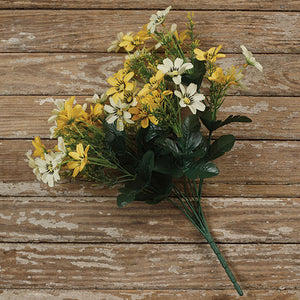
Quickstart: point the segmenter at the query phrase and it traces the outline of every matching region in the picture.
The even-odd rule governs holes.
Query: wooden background
[[[233,92],[225,103],[222,114],[246,114],[254,120],[252,124],[229,126],[219,133],[234,133],[238,139],[234,148],[218,165],[222,174],[206,182],[204,190],[204,208],[211,231],[245,293],[244,299],[300,299],[299,234],[300,179],[299,172],[300,130],[299,18],[300,2],[296,0],[225,0],[221,1],[195,0],[157,1],[47,0],[1,0],[0,5],[0,236],[0,299],[218,299],[239,299],[208,245],[181,213],[165,201],[153,207],[139,202],[122,209],[116,207],[116,189],[105,189],[86,184],[63,183],[51,189],[36,180],[24,159],[33,137],[39,135],[50,145],[47,119],[56,99],[65,99],[70,95],[87,96],[103,93],[107,85],[106,81],[122,64],[122,54],[110,54],[105,51],[119,31],[137,31],[157,9],[163,9],[172,4],[173,8],[168,18],[168,23],[176,22],[183,30],[186,12],[194,10],[197,29],[201,31],[202,49],[223,44],[223,50],[229,58],[227,65],[244,61],[239,46],[243,44],[252,51],[264,67],[264,75],[251,69],[247,73],[248,91]]]

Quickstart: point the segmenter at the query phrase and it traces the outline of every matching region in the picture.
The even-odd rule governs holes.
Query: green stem
[[[196,183],[194,179],[193,184],[194,191],[190,190],[192,191],[194,199],[197,194],[198,202],[198,211],[195,210],[189,198],[188,194],[183,194],[178,187],[174,183],[173,190],[180,204],[180,205],[175,202],[169,198],[167,199],[182,211],[191,222],[205,238],[216,255],[231,282],[240,296],[242,296],[243,292],[241,288],[237,282],[234,276],[215,242],[214,241],[211,235],[208,227],[202,210],[200,201],[201,197],[201,191],[197,189]],[[203,180],[201,180],[199,185],[202,189]],[[191,190],[192,188],[191,184],[188,178],[188,180]]]
[[[242,296],[243,294],[243,292],[237,281],[235,277],[229,268],[225,260],[218,247],[214,241],[209,231],[207,231],[207,232],[204,236],[207,241],[212,249],[216,255],[221,264],[224,269],[230,280],[234,286],[239,295]]]

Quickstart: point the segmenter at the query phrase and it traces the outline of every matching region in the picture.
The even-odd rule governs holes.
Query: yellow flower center
[[[52,165],[53,164],[47,164],[46,166],[49,173],[52,174],[54,173],[54,169]]]
[[[119,109],[117,112],[117,114],[118,116],[122,116],[123,115],[123,111]]]
[[[184,98],[183,100],[185,104],[189,105],[191,102],[189,98],[185,97]]]
[[[125,87],[124,83],[123,83],[119,85],[118,88],[119,91],[123,91]]]
[[[175,76],[179,75],[179,72],[176,70],[175,69],[172,73],[173,76]]]

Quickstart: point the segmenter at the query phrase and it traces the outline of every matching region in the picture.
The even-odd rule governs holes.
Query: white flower
[[[196,114],[196,110],[203,111],[205,110],[205,106],[206,105],[201,102],[206,98],[203,94],[197,93],[197,85],[193,83],[192,83],[186,88],[181,84],[180,83],[180,88],[181,92],[177,90],[175,91],[174,92],[176,96],[180,99],[179,103],[181,107],[185,107],[188,106],[193,114]]]
[[[124,121],[127,123],[131,124],[135,123],[129,118],[131,118],[131,114],[127,111],[128,107],[127,103],[122,103],[120,99],[117,105],[112,98],[111,96],[109,100],[111,105],[104,105],[104,110],[109,114],[106,118],[106,122],[110,124],[114,123],[117,119],[117,130],[122,131],[124,130]]]
[[[154,33],[155,30],[157,25],[163,23],[166,17],[166,16],[169,12],[171,8],[171,6],[169,6],[169,7],[162,11],[157,11],[157,13],[152,15],[150,18],[150,22],[147,25],[147,30],[149,30],[151,34]]]
[[[51,139],[55,137],[57,126],[55,125],[51,127],[50,127],[49,131],[50,129],[50,137]]]
[[[133,54],[129,54],[125,56],[125,60],[130,60],[135,59],[139,57],[143,54],[145,53],[145,49],[144,48],[141,50],[136,50]]]
[[[253,56],[253,55],[249,50],[248,51],[246,47],[242,45],[243,46],[240,46],[242,50],[242,52],[246,60],[247,64],[255,67],[260,71],[263,72],[263,68],[261,64],[258,62],[256,60]]]
[[[121,43],[124,36],[124,34],[125,33],[121,32],[117,34],[117,39],[112,42],[110,47],[106,50],[109,52],[113,51],[117,52],[120,48],[119,44]],[[125,35],[130,35],[133,33],[129,32]]]
[[[92,98],[86,98],[85,101],[89,101],[88,102],[96,104],[98,102],[100,102],[100,99],[98,95],[96,94],[94,94]]]
[[[65,100],[61,99],[56,99],[55,103],[57,107],[57,108],[52,110],[51,114],[53,115],[49,117],[48,122],[49,123],[54,123],[56,120],[59,114],[63,109],[64,111],[65,104]]]
[[[45,154],[45,160],[38,157],[35,161],[40,173],[42,182],[47,183],[50,187],[54,187],[54,182],[56,182],[61,179],[60,178],[59,173],[60,169],[60,165],[62,161],[62,158],[60,153],[56,153],[50,152],[49,154]]]
[[[59,154],[61,155],[61,159],[65,158],[67,154],[67,152],[63,138],[61,137],[62,136],[58,137],[58,143],[57,147],[60,152],[56,153],[59,155]]]
[[[28,159],[28,160],[25,159],[26,162],[28,162],[29,168],[30,166],[33,170],[33,172],[36,177],[40,182],[41,180],[41,175],[39,171],[39,169],[37,165],[35,160],[37,160],[31,157],[32,153],[32,152],[30,149],[26,154],[26,155]]]
[[[171,76],[175,84],[177,84],[177,85],[181,83],[181,74],[185,72],[187,70],[193,68],[193,64],[191,63],[183,63],[183,59],[179,58],[176,58],[174,62],[174,63],[168,58],[167,58],[163,60],[163,64],[160,64],[156,67],[160,70],[165,74]]]

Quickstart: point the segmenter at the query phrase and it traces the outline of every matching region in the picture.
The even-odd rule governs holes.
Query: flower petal
[[[180,69],[183,63],[183,59],[181,58],[176,58],[174,62],[174,67],[177,67],[175,68]]]
[[[106,117],[106,121],[109,125],[110,124],[114,123],[117,118],[118,120],[118,115],[112,114]]]
[[[189,85],[186,90],[186,94],[190,96],[194,95],[196,93],[197,89],[197,85],[193,83],[189,84]]]
[[[172,78],[174,83],[177,85],[179,85],[181,82],[181,75],[179,75],[177,76]]]

